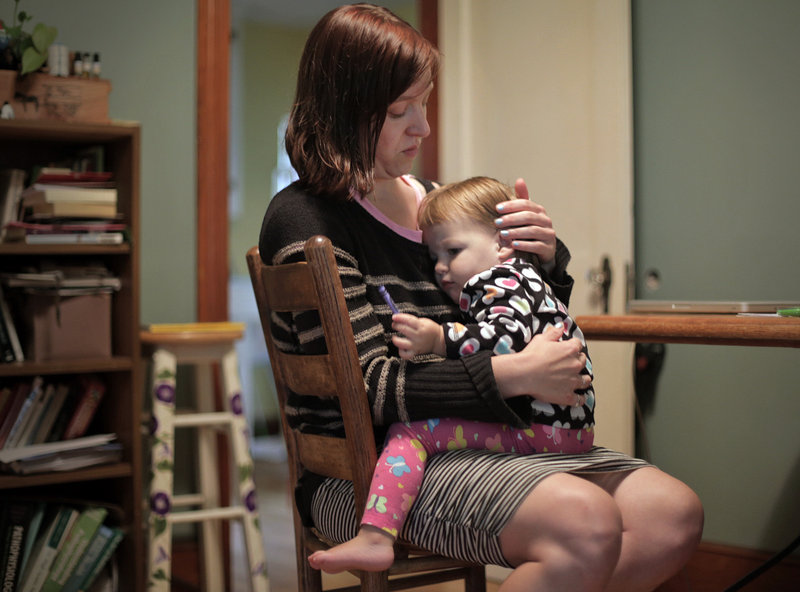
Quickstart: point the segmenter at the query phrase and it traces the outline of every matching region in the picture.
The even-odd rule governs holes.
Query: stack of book
[[[49,382],[38,376],[29,381],[22,381],[0,387],[0,471],[20,474],[72,470],[121,460],[122,449],[114,434],[86,435],[106,390],[105,383],[95,376],[87,375],[72,383],[61,381]]]
[[[16,219],[7,219],[4,224],[4,238],[6,242],[21,241],[31,244],[85,243],[96,244],[119,244],[123,242],[125,226],[119,222],[117,189],[110,172],[76,172],[69,169],[51,167],[38,169],[32,184],[20,192],[18,211]]]
[[[122,529],[105,523],[110,513],[108,507],[55,501],[15,499],[3,499],[0,514],[0,582],[3,590],[16,590],[20,592],[74,592],[103,589],[108,580],[115,580],[115,562],[110,560],[123,537]]]

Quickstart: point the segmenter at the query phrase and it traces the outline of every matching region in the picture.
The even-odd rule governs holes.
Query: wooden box
[[[111,88],[110,81],[102,79],[84,79],[76,77],[58,77],[43,73],[32,73],[20,78],[15,70],[0,70],[0,105],[7,101],[13,109],[15,119],[38,119],[81,122],[108,123],[108,99]]]
[[[26,359],[37,362],[83,358],[111,358],[111,295],[107,293],[98,293],[72,296],[65,296],[38,294],[28,294],[23,311],[24,326],[23,341]]]

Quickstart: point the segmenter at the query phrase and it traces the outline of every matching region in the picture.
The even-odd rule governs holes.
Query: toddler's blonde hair
[[[495,179],[487,177],[473,177],[462,181],[451,183],[435,189],[426,195],[420,206],[418,214],[418,225],[422,230],[436,224],[466,218],[492,229],[496,229],[494,220],[499,216],[495,206],[501,202],[516,198],[513,188]]]

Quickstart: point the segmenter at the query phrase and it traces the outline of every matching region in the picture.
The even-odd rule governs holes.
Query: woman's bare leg
[[[517,566],[500,588],[501,592],[581,590],[622,590],[629,592],[652,590],[678,572],[694,551],[702,533],[703,511],[699,499],[685,484],[654,468],[649,467],[626,473],[612,473],[578,476],[566,474],[553,475],[540,483],[523,502],[500,536],[501,547],[510,564]]]
[[[504,555],[511,564],[517,566],[500,588],[500,592],[551,591],[578,590],[588,592],[604,590],[618,561],[622,542],[622,517],[611,495],[599,487],[581,478],[566,474],[557,474],[544,479],[522,503],[500,535],[500,542]]]
[[[653,467],[647,467],[625,474],[610,473],[593,475],[587,478],[611,495],[620,511],[623,525],[622,547],[621,556],[606,590],[652,590],[678,572],[690,558],[701,538],[703,523],[703,511],[701,502],[694,492],[682,482]]]

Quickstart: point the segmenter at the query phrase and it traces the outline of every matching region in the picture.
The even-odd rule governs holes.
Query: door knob
[[[590,269],[587,275],[587,279],[592,284],[595,298],[593,299],[601,303],[603,310],[603,314],[608,314],[609,310],[609,302],[610,290],[612,279],[612,274],[609,256],[604,256],[601,262],[600,268],[594,269]]]

